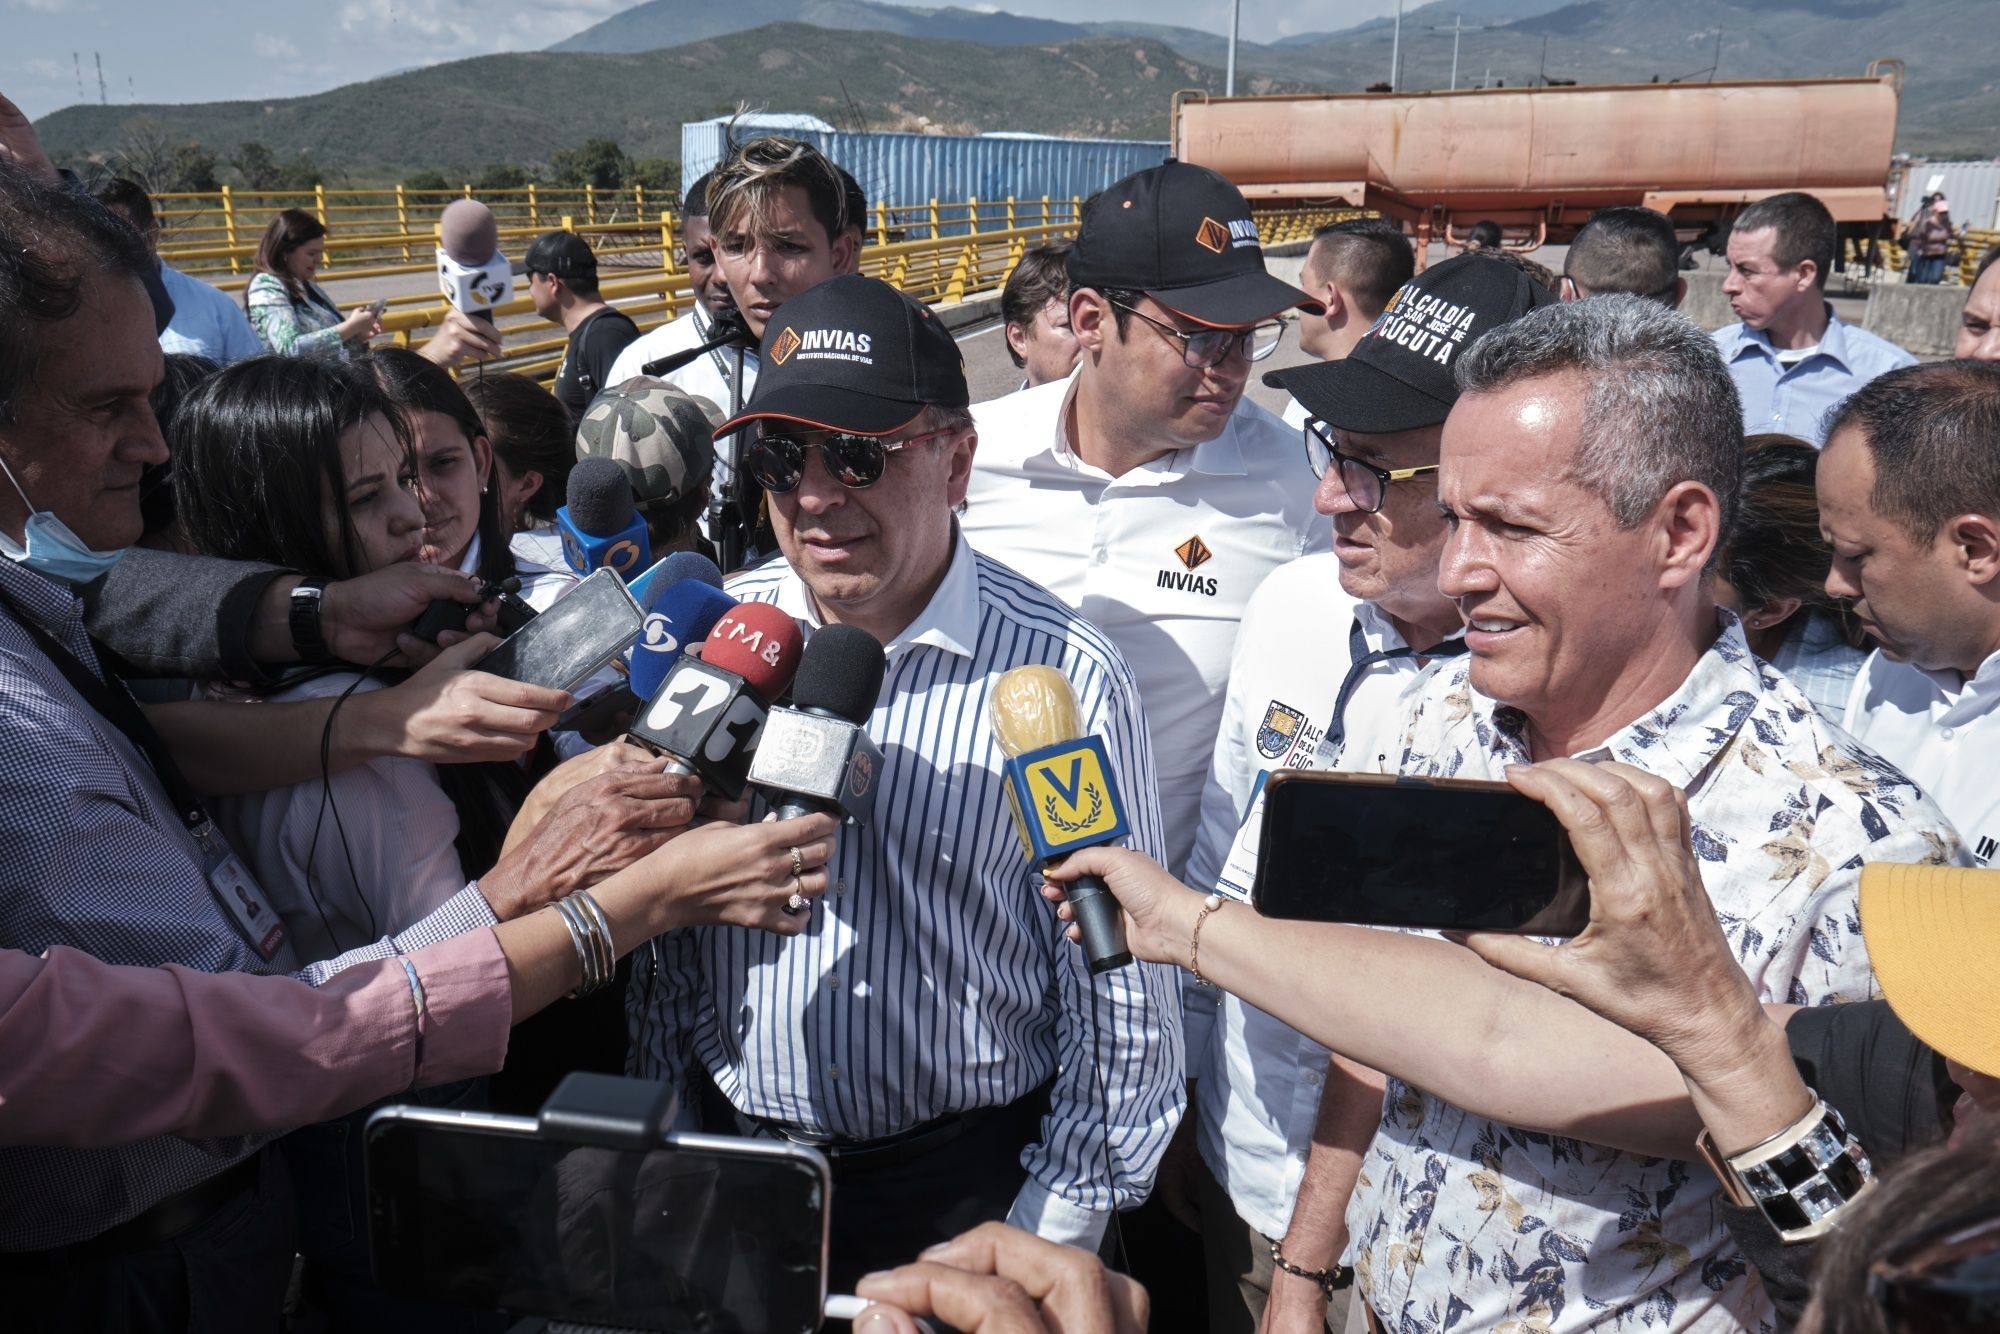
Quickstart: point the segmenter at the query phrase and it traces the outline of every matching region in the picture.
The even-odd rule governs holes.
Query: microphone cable
[[[341,708],[365,680],[382,669],[399,650],[393,647],[372,665],[360,671],[335,699],[322,727],[319,745],[321,797],[305,863],[305,887],[323,927],[338,954],[344,951],[313,882],[317,849],[327,813],[331,809],[336,832],[356,896],[367,918],[369,935],[364,944],[380,938],[380,927],[371,903],[363,891],[339,809],[331,787],[331,736],[335,720]]]

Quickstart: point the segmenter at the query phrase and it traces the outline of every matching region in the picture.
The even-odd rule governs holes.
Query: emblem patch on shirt
[[[1279,759],[1291,749],[1305,721],[1303,713],[1272,699],[1258,732],[1256,743],[1259,754],[1268,759]]]
[[[1211,218],[1205,217],[1196,231],[1195,239],[1198,244],[1216,254],[1222,254],[1231,244],[1231,233],[1228,226]]]
[[[798,350],[802,340],[794,329],[787,327],[781,333],[773,345],[770,354],[774,364],[782,365]]]
[[[1187,570],[1192,571],[1212,558],[1214,554],[1205,544],[1199,536],[1195,535],[1173,549]]]

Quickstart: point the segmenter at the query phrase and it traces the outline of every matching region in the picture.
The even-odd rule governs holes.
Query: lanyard
[[[123,684],[110,685],[89,670],[77,657],[14,606],[17,623],[26,629],[79,695],[101,716],[114,725],[145,755],[184,825],[192,832],[203,829],[210,821],[202,799],[186,779],[165,744]],[[113,656],[93,639],[92,646],[104,662]]]
[[[1350,664],[1338,691],[1332,717],[1322,743],[1328,752],[1335,751],[1345,743],[1345,710],[1352,695],[1369,669],[1379,663],[1414,657],[1426,659],[1455,656],[1466,652],[1463,638],[1445,640],[1429,648],[1420,650],[1407,646],[1399,648],[1370,651],[1358,617],[1351,626],[1349,640]]]

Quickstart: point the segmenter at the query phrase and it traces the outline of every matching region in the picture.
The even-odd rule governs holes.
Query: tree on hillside
[[[679,200],[681,187],[680,164],[676,161],[664,158],[652,157],[638,160],[634,163],[630,180],[650,191]]]
[[[442,191],[456,188],[441,171],[434,169],[421,169],[406,176],[402,183],[407,190],[416,191]]]
[[[601,190],[617,189],[631,177],[634,165],[614,140],[599,137],[587,139],[575,148],[558,150],[551,156],[551,174],[555,183],[573,187],[592,186]]]
[[[228,161],[240,178],[244,188],[252,190],[267,190],[279,186],[283,172],[271,149],[259,141],[242,141]]]
[[[176,143],[162,125],[149,117],[139,116],[126,123],[119,149],[112,159],[116,170],[154,192],[211,191],[219,188],[216,155],[194,139]]]
[[[487,165],[471,182],[476,191],[489,191],[522,189],[538,180],[536,173],[512,163],[496,162]]]

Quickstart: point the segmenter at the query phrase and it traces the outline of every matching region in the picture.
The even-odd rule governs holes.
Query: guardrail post
[[[929,235],[934,239],[940,236],[940,216],[939,201],[935,196],[929,199],[928,211],[929,225]]]
[[[235,250],[238,244],[238,229],[231,186],[225,185],[221,187],[222,207],[227,241],[231,251],[229,258],[230,272],[236,274],[241,272],[239,257]]]
[[[1006,199],[1006,227],[1009,232],[1016,230],[1017,224],[1016,197],[1010,194]]]
[[[597,215],[596,192],[594,184],[586,183],[585,190],[586,217],[588,222],[594,225],[597,221]],[[566,219],[565,226],[569,225]]]
[[[327,225],[328,214],[323,183],[315,182],[313,189],[316,216],[323,226]],[[323,260],[324,266],[329,270],[335,267],[331,253],[327,253]],[[327,251],[331,251],[330,245]]]
[[[536,184],[530,183],[527,188],[529,220],[530,226],[538,228],[540,224],[538,202],[538,190]]]
[[[644,184],[635,182],[634,191],[635,217],[643,218],[645,210]]]
[[[968,196],[968,222],[967,229],[969,235],[978,233],[980,220],[978,199],[974,196]]]
[[[1070,200],[1071,206],[1071,222],[1080,228],[1082,217],[1082,197],[1073,195]]]
[[[469,181],[463,184],[463,197],[471,200],[474,196],[473,186]]]
[[[661,267],[664,272],[672,274],[678,271],[674,251],[673,215],[670,211],[662,210],[659,215],[662,260]],[[670,294],[667,299],[671,302]]]
[[[888,218],[888,207],[885,201],[878,201],[876,210],[877,214],[877,244],[885,246],[889,243]]]
[[[405,186],[399,182],[395,188],[396,211],[399,232],[407,238],[408,232],[408,216]],[[402,247],[402,254],[405,261],[413,259],[407,241]]]
[[[943,299],[947,302],[962,301],[967,291],[968,281],[973,265],[976,261],[977,248],[975,243],[970,242],[960,251],[946,285]]]
[[[1045,194],[1041,198],[1041,224],[1044,228],[1050,225],[1050,197]]]

